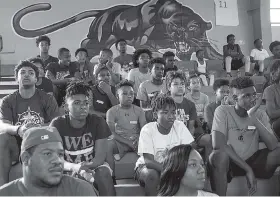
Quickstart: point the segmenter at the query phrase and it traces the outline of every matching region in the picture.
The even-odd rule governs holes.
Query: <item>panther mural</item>
[[[88,48],[90,58],[98,54],[101,49],[105,47],[110,48],[118,38],[125,38],[129,44],[135,48],[147,48],[154,52],[158,52],[163,49],[174,49],[178,58],[182,60],[190,60],[192,53],[202,47],[205,51],[205,58],[210,59],[223,59],[223,56],[217,51],[217,47],[215,47],[207,36],[207,31],[212,30],[212,23],[203,20],[201,16],[195,12],[190,8],[183,5],[175,0],[149,0],[135,6],[131,5],[118,5],[102,10],[93,10],[85,11],[62,21],[37,29],[31,30],[23,29],[20,24],[22,18],[26,15],[33,12],[50,10],[52,6],[48,3],[44,3],[34,4],[24,8],[15,13],[13,17],[12,24],[14,29],[17,34],[23,37],[30,38],[36,37],[40,35],[51,33],[86,18],[95,17],[89,28],[87,36],[81,43],[81,47]]]

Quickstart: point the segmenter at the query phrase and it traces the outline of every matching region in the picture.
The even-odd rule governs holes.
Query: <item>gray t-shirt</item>
[[[249,117],[241,117],[237,115],[235,111],[234,106],[221,105],[215,110],[213,123],[212,127],[212,131],[216,131],[220,132],[224,134],[228,145],[232,147],[239,157],[240,156],[243,160],[245,160],[252,156],[259,148],[259,132],[258,130],[251,121]],[[256,116],[269,131],[272,135],[271,125],[269,123],[269,119],[265,111],[258,109]]]
[[[135,97],[141,101],[149,102],[149,104],[148,108],[150,108],[151,102],[155,95],[160,92],[165,92],[166,84],[165,86],[165,81],[160,85],[156,85],[150,80],[148,80],[141,83],[137,93],[137,97]]]
[[[274,109],[279,110],[280,108],[280,85],[278,84],[273,84],[265,89],[264,92],[263,98],[266,100],[266,109],[268,109],[268,105],[270,105]],[[271,118],[271,122],[273,122],[280,117],[272,119]]]
[[[120,105],[116,105],[109,109],[107,113],[107,117],[106,119],[108,123],[112,123],[115,124],[115,132],[119,135],[128,140],[133,139],[138,138],[140,133],[141,128],[140,127],[140,120],[145,120],[145,115],[143,110],[139,107],[135,105],[132,105],[132,107],[128,109],[121,108]]]
[[[95,191],[91,185],[87,182],[76,178],[65,175],[64,174],[59,185],[51,188],[50,187],[46,195],[49,196],[97,196]],[[17,179],[4,185],[0,187],[0,196],[26,196],[37,195],[28,192],[20,180],[21,179]]]
[[[36,89],[35,94],[31,98],[27,99],[22,98],[18,91],[15,92],[9,95],[5,96],[0,104],[0,120],[6,120],[10,121],[14,125],[22,125],[28,123],[32,123],[36,125],[41,125],[45,123],[49,123],[51,120],[59,115],[58,106],[56,101],[53,96],[48,94],[41,90]]]
[[[200,95],[199,99],[194,99],[191,94],[192,93],[188,93],[184,96],[188,99],[194,103],[196,107],[197,112],[197,116],[200,118],[204,118],[204,110],[207,105],[208,105],[209,101],[209,99],[207,95],[201,92],[200,91]]]

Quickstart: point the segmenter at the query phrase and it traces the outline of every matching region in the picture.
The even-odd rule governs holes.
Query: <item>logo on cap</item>
[[[41,136],[41,140],[45,140],[49,139],[49,135],[43,135],[45,136]]]

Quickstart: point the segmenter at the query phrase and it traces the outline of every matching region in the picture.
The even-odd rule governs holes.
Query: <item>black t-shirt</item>
[[[78,66],[76,62],[70,62],[69,66],[61,65],[58,63],[52,63],[48,64],[47,68],[45,69],[51,72],[57,80],[60,80],[69,77],[74,77],[75,72],[79,71],[78,70]]]
[[[40,85],[36,85],[36,88],[42,90],[47,93],[53,93],[53,84],[51,80],[47,78],[43,77],[42,78],[42,83]]]
[[[175,65],[174,64],[173,68],[166,68],[164,71],[164,76],[166,76],[167,72],[172,71],[177,71],[178,69],[179,68]]]
[[[65,115],[60,117],[58,117],[51,122],[50,126],[53,126],[57,128],[62,138],[65,152],[65,160],[72,163],[91,162],[95,156],[95,141],[99,139],[103,139],[107,138],[112,134],[106,122],[103,118],[93,114],[89,114],[86,120],[86,124],[81,128],[73,128],[70,123],[69,115]]]
[[[36,56],[41,59],[43,61],[44,65],[43,66],[45,70],[49,63],[55,62],[53,63],[58,63],[59,61],[59,59],[50,55],[49,55],[48,59],[44,60],[39,56],[41,55]]]
[[[93,106],[94,110],[99,112],[106,113],[112,106],[111,102],[109,98],[106,93],[102,93],[97,86],[99,85],[95,85],[92,87],[93,101]],[[111,86],[111,90],[114,95],[115,95],[115,87],[113,86]]]
[[[195,104],[191,101],[185,98],[184,97],[182,103],[176,103],[176,109],[177,107],[176,114],[176,119],[180,121],[184,122],[185,125],[188,126],[188,121],[191,120],[196,120],[197,118],[197,114]]]

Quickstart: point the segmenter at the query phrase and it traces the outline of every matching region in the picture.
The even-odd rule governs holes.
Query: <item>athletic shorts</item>
[[[237,60],[232,60],[231,65],[231,70],[237,70],[244,66],[244,64],[242,60],[243,59],[239,59]]]
[[[251,157],[246,160],[246,162],[252,169],[256,178],[267,179],[271,178],[273,175],[277,167],[276,165],[275,168],[271,168],[270,170],[266,170],[267,157],[270,151],[266,148],[264,149],[258,150],[258,151],[254,153]],[[227,173],[228,183],[231,182],[232,178],[234,177],[241,176],[245,176],[246,174],[245,170],[241,168],[236,164],[232,161],[230,161],[228,175]]]

